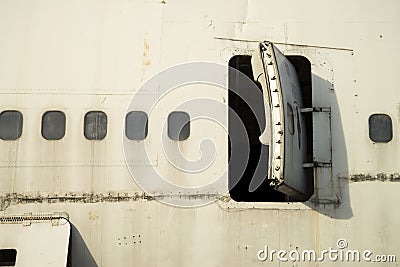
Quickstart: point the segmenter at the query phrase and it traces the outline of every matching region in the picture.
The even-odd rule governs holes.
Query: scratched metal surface
[[[267,245],[276,249],[325,249],[335,245],[338,238],[346,238],[351,249],[369,249],[379,253],[397,253],[400,245],[400,216],[396,204],[399,200],[399,157],[400,95],[398,91],[399,78],[397,64],[400,60],[398,27],[400,23],[399,5],[395,0],[382,3],[374,1],[305,2],[293,1],[160,1],[45,1],[5,0],[0,2],[0,110],[20,110],[24,116],[22,137],[16,141],[0,141],[0,206],[2,215],[63,211],[69,214],[72,231],[71,259],[74,266],[254,266],[267,264],[257,260],[257,251]],[[288,55],[303,55],[312,62],[313,106],[331,107],[330,121],[316,117],[314,123],[323,123],[324,127],[314,127],[315,144],[322,143],[314,153],[321,159],[332,159],[332,168],[315,168],[315,194],[307,203],[236,203],[227,196],[205,207],[193,209],[176,208],[159,203],[157,199],[172,197],[168,192],[161,192],[154,198],[143,193],[130,176],[122,152],[123,119],[131,96],[144,81],[164,68],[187,61],[210,61],[226,64],[234,54],[253,54],[258,42],[267,39],[278,44],[278,48]],[[201,138],[205,127],[212,133],[218,146],[218,157],[210,172],[221,173],[227,166],[226,134],[200,122],[192,124],[191,137],[183,151],[189,157],[198,157],[197,140]],[[66,136],[60,141],[47,141],[40,136],[41,116],[46,110],[62,110],[67,116]],[[373,143],[368,136],[368,117],[374,113],[387,113],[393,120],[393,140],[386,144]],[[94,142],[85,139],[83,133],[84,113],[99,109],[108,115],[107,137],[103,140]],[[182,178],[161,156],[160,143],[150,142],[150,165],[178,180]],[[175,102],[171,101],[157,111],[157,116],[148,119],[161,122]],[[221,101],[226,98],[205,85],[202,94]],[[336,266],[337,262],[314,263],[299,263],[299,266]],[[148,140],[154,140],[158,130],[155,122],[149,129]],[[214,198],[211,194],[179,195],[184,198]],[[158,97],[156,90],[146,94],[150,101]],[[293,264],[274,261],[269,266],[289,266]],[[141,165],[144,160],[139,154],[132,164]],[[207,180],[208,174],[198,178]],[[351,266],[364,266],[361,262]]]

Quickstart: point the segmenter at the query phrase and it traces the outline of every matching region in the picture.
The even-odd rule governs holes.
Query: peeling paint
[[[49,195],[42,194],[26,193],[24,194],[10,193],[0,196],[0,210],[6,210],[9,206],[18,204],[41,203],[60,203],[64,202],[73,203],[86,203],[109,202],[124,202],[128,201],[151,200],[154,198],[143,193],[136,193],[132,194],[124,193],[111,193],[77,193],[55,194],[47,194]]]
[[[143,192],[132,192],[128,193],[124,192],[111,192],[107,193],[75,193],[55,194],[28,193],[22,194],[14,193],[10,193],[0,196],[0,211],[4,211],[10,206],[19,204],[42,203],[88,203],[111,202],[123,202],[146,201],[160,200],[168,198],[207,199],[219,199],[226,202],[225,197],[215,193],[209,193],[187,194],[183,193],[179,194],[170,194],[160,193],[156,195],[149,195]],[[90,215],[88,216],[91,218],[94,216]]]
[[[400,182],[400,174],[398,173],[390,173],[392,174],[384,173],[379,173],[374,175],[368,174],[356,174],[350,175],[350,181],[355,182],[375,181],[388,182]]]

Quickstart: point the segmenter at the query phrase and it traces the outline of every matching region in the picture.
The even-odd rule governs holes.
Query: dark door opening
[[[269,185],[268,174],[268,155],[269,146],[264,145],[258,140],[266,125],[259,122],[265,122],[264,100],[262,96],[257,98],[249,97],[245,102],[241,96],[250,94],[249,90],[258,90],[262,93],[261,85],[257,84],[253,75],[250,55],[238,55],[231,58],[229,62],[229,73],[228,88],[229,86],[228,101],[229,108],[228,117],[229,135],[238,129],[232,119],[233,113],[239,116],[246,129],[250,148],[250,153],[248,162],[245,170],[238,182],[232,178],[234,169],[230,164],[229,167],[229,190],[231,198],[238,202],[274,202],[297,201],[282,193],[277,191]],[[289,56],[287,57],[294,66],[297,73],[301,88],[304,107],[312,107],[311,75],[311,64],[305,57],[299,56]],[[305,114],[307,133],[307,159],[312,160],[312,113]],[[259,162],[262,164],[262,174],[265,178],[258,188],[254,191],[250,192],[249,187]],[[230,68],[232,68],[239,71],[244,74],[258,86],[250,86],[237,77],[238,73]],[[229,138],[229,160],[231,157],[232,147],[237,146]],[[261,159],[261,155],[264,155]]]
[[[229,72],[228,88],[229,86],[228,101],[230,111],[228,117],[229,133],[235,131],[237,126],[232,123],[231,112],[235,112],[240,118],[246,129],[250,147],[249,159],[245,170],[239,181],[234,186],[229,178],[230,197],[234,200],[240,202],[266,202],[285,201],[285,195],[275,190],[269,186],[269,182],[266,178],[259,187],[253,192],[249,192],[249,187],[257,166],[260,160],[261,150],[264,149],[267,155],[269,147],[261,144],[259,140],[263,126],[257,121],[255,111],[265,122],[264,103],[262,97],[256,98],[250,98],[245,102],[241,96],[251,92],[247,91],[256,87],[247,88],[245,83],[239,81],[236,73],[230,69]],[[254,81],[251,63],[251,56],[243,55],[239,55],[231,58],[229,62],[229,66],[241,72]],[[268,173],[268,157],[260,163],[265,165],[264,171],[267,178]],[[229,157],[230,159],[231,148],[237,144],[229,143]],[[229,171],[231,177],[232,166],[230,166]],[[261,92],[260,86],[257,87]]]

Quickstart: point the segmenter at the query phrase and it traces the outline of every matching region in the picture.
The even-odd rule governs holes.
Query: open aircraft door
[[[307,200],[311,195],[313,191],[313,181],[312,168],[304,168],[303,164],[307,162],[307,134],[304,116],[301,111],[303,107],[302,92],[295,68],[291,63],[273,43],[267,42],[262,42],[252,58],[252,63],[254,78],[261,84],[264,97],[265,118],[266,118],[265,129],[260,138],[261,143],[269,146],[268,178],[271,182],[269,183],[277,190],[297,200]]]

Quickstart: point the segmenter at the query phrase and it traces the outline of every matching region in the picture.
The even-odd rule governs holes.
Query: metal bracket
[[[330,162],[313,162],[309,163],[303,163],[303,168],[310,168],[319,167],[326,168],[330,168],[332,167],[332,163]]]
[[[32,213],[24,213],[22,216],[22,225],[25,226],[30,226],[32,222]]]
[[[331,108],[329,107],[312,107],[310,108],[303,108],[299,111],[301,111],[301,113],[318,112],[326,112],[330,113],[331,112]]]

